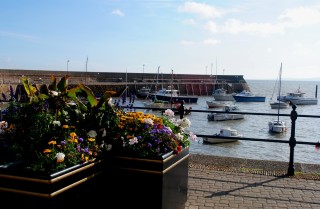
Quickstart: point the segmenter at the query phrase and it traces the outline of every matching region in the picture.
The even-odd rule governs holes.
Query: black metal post
[[[293,176],[294,174],[294,147],[296,146],[295,131],[295,122],[297,118],[296,105],[293,104],[292,107],[291,115],[290,116],[292,125],[291,126],[291,135],[289,140],[290,150],[290,159],[289,164],[288,171],[287,175],[289,176]]]

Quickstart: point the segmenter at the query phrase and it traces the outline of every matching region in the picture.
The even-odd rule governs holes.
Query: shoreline
[[[287,176],[288,166],[289,162],[276,161],[262,160],[258,160],[241,158],[227,157],[210,155],[196,154],[189,154],[189,167],[194,168],[207,170],[211,170],[233,172],[241,172],[257,174],[264,175],[295,178],[305,179],[320,180],[320,165],[316,164],[294,163],[295,175],[293,176]]]

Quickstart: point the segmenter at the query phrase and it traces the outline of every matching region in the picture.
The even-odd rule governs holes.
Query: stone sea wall
[[[250,90],[248,85],[242,75],[214,75],[192,74],[168,74],[146,73],[133,73],[111,72],[77,72],[34,70],[24,70],[4,69],[0,69],[0,92],[8,95],[10,84],[15,90],[20,81],[21,77],[27,77],[32,84],[36,85],[47,84],[51,84],[51,77],[55,76],[59,81],[62,76],[69,75],[68,84],[73,85],[80,83],[87,85],[92,89],[94,93],[100,95],[106,90],[110,90],[118,92],[119,95],[125,91],[133,93],[145,86],[149,87],[153,90],[157,90],[171,86],[174,88],[179,90],[181,95],[188,95],[207,96],[212,94],[213,90],[220,88],[224,88],[228,90],[228,93],[239,92],[243,90]]]

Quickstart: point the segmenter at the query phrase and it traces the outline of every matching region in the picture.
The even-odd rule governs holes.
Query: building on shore
[[[116,91],[120,95],[125,92],[134,93],[138,90],[144,87],[149,87],[153,92],[164,88],[172,87],[174,89],[178,89],[181,95],[210,96],[215,89],[220,88],[226,89],[228,93],[236,93],[245,90],[250,90],[248,85],[242,75],[215,75],[193,74],[168,74],[146,73],[104,72],[78,72],[35,70],[24,70],[4,69],[0,69],[0,90],[1,94],[9,95],[10,84],[15,89],[21,83],[20,81],[21,77],[27,77],[31,84],[38,85],[47,84],[51,84],[51,77],[55,76],[58,80],[65,75],[69,75],[68,84],[70,86],[80,83],[87,85],[97,96],[102,95],[104,91],[109,90]]]

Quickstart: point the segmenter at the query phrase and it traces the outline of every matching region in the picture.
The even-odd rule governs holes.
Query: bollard
[[[289,176],[293,176],[294,174],[294,147],[296,146],[295,131],[295,123],[297,118],[296,105],[293,104],[292,107],[293,111],[292,109],[290,116],[292,125],[291,126],[291,135],[289,140],[290,152],[290,157],[288,170],[287,175]]]

